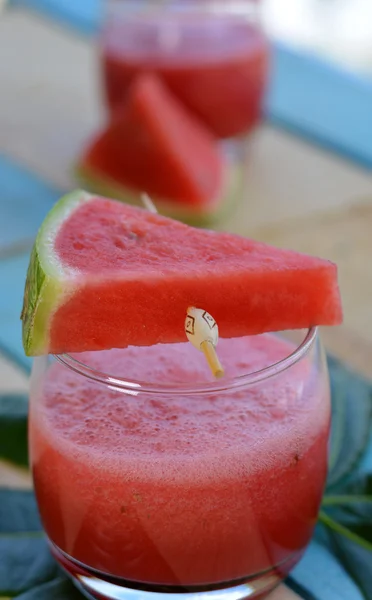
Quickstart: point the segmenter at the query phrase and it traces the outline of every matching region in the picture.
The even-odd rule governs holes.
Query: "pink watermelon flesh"
[[[279,330],[302,328],[314,325],[337,325],[343,319],[335,265],[328,261],[273,247],[235,235],[191,228],[178,222],[118,202],[96,197],[80,206],[63,224],[56,238],[55,251],[63,264],[80,271],[75,292],[55,313],[51,320],[49,352],[58,353],[181,341],[185,340],[184,321],[187,307],[192,304],[211,313],[218,322],[221,337],[233,337]]]
[[[193,206],[211,204],[218,201],[222,189],[225,170],[224,160],[214,136],[185,109],[155,75],[141,75],[134,80],[125,104],[117,110],[109,126],[92,143],[83,156],[80,165],[83,170],[137,192],[146,192],[154,196]]]

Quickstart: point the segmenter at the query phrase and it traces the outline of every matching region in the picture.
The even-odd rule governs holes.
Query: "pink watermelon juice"
[[[159,76],[177,98],[219,138],[229,138],[249,132],[259,121],[268,68],[268,44],[259,27],[247,20],[244,15],[234,15],[225,8],[221,13],[199,13],[195,8],[198,3],[189,3],[189,10],[177,12],[157,10],[139,13],[137,16],[117,7],[107,21],[103,36],[103,67],[105,88],[109,108],[113,111],[124,102],[131,83],[137,74],[151,72]]]
[[[327,471],[327,445],[330,411],[327,387],[310,358],[306,357],[277,375],[253,385],[199,396],[184,392],[167,395],[156,393],[124,393],[115,388],[115,382],[109,387],[91,380],[58,362],[53,363],[42,380],[34,375],[30,416],[30,446],[35,487],[44,526],[51,541],[68,556],[91,569],[132,582],[181,586],[204,585],[240,580],[276,566],[283,577],[300,556],[311,536],[316,519]],[[211,377],[200,353],[186,343],[77,354],[90,367],[130,379],[177,386],[186,382],[197,385],[210,381]],[[219,354],[228,378],[261,369],[287,356],[294,349],[288,342],[272,334],[219,341]]]

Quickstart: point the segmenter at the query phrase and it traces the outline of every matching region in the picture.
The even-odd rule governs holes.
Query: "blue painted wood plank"
[[[37,231],[45,216],[62,193],[10,159],[0,155],[0,291],[0,350],[12,358],[21,366],[28,370],[30,366],[30,361],[24,357],[21,340],[21,330],[20,313],[22,305],[23,292],[28,260],[28,253],[24,248],[30,248]],[[7,258],[11,253],[16,254],[18,249],[18,256]]]
[[[41,222],[56,200],[61,196],[62,192],[45,183],[39,178],[11,160],[0,154],[0,256],[15,245],[25,242],[31,243]]]
[[[276,44],[273,59],[272,77],[267,100],[267,114],[270,120],[303,136],[368,167],[372,167],[372,80],[364,79],[355,74],[336,67],[312,56],[298,53],[282,45]]]
[[[1,289],[0,298],[0,351],[13,360],[16,364],[29,371],[31,363],[30,359],[26,358],[23,351],[20,315],[22,308],[24,286],[29,258],[29,253],[6,260],[0,260],[0,285]]]
[[[309,595],[304,597],[320,600],[364,600],[364,595],[359,589],[356,584],[330,550],[313,540],[308,547],[302,559],[292,572],[290,577],[299,584],[301,589],[309,591]]]
[[[97,31],[101,18],[101,13],[103,0],[13,0],[14,5],[26,7],[39,12],[54,20],[70,27],[85,35],[90,35]]]

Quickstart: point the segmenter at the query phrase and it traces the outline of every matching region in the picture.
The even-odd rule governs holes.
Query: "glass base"
[[[262,599],[281,583],[290,570],[298,561],[300,557],[300,552],[290,556],[281,565],[236,583],[230,582],[222,583],[217,586],[207,586],[190,588],[173,586],[169,588],[159,585],[142,585],[136,582],[131,582],[115,577],[109,578],[73,560],[53,544],[50,543],[52,554],[63,569],[72,580],[76,587],[90,600],[165,600],[224,600]]]

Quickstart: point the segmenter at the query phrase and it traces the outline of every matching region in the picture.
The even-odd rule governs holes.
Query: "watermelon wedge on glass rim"
[[[189,305],[200,306],[214,316],[219,326],[220,337],[237,337],[271,331],[305,328],[315,325],[336,325],[342,321],[342,313],[336,266],[329,261],[274,247],[232,234],[196,229],[148,211],[78,190],[62,198],[49,213],[39,231],[31,256],[27,277],[22,315],[24,348],[27,355],[56,354],[184,341],[184,314]]]
[[[225,154],[221,149],[215,136],[168,90],[159,77],[153,74],[142,74],[135,78],[129,89],[125,103],[117,109],[107,126],[96,134],[87,145],[77,163],[75,173],[80,184],[97,193],[135,205],[141,205],[140,195],[144,190],[154,199],[159,213],[192,224],[202,226],[216,221],[233,208],[242,193],[243,175],[243,147],[232,147],[227,144]]]

